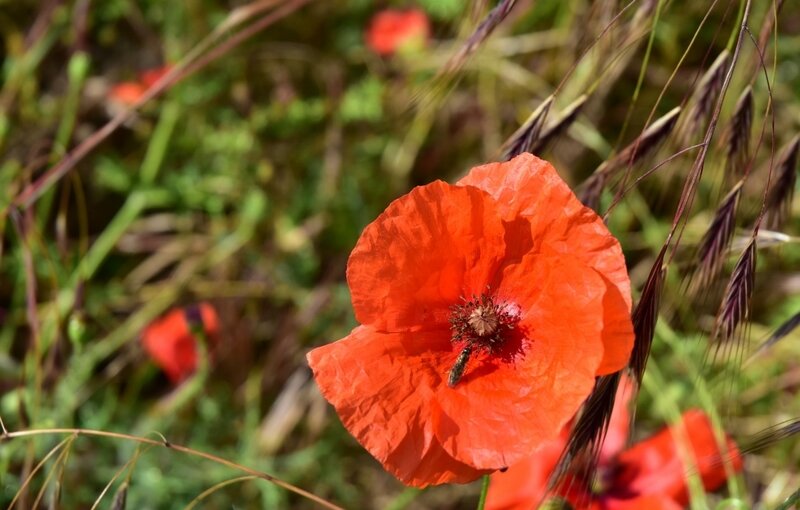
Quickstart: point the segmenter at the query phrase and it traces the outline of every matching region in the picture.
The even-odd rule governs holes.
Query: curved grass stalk
[[[192,510],[201,501],[210,495],[227,486],[237,483],[258,479],[258,477],[251,475],[245,475],[218,483],[204,491],[196,497],[185,507],[185,510]]]
[[[69,441],[81,435],[111,438],[119,440],[131,441],[147,445],[160,446],[192,456],[208,460],[227,467],[267,481],[273,484],[310,500],[332,510],[343,510],[342,508],[318,496],[269,474],[248,467],[207,452],[197,450],[181,445],[171,443],[166,440],[159,441],[152,439],[121,433],[98,430],[73,428],[49,428],[45,429],[32,429],[13,432],[8,432],[4,429],[0,439],[6,440],[43,435],[71,434],[71,436],[60,443],[38,464],[31,474],[31,478],[56,451]],[[11,510],[17,498],[15,497],[8,509]],[[18,493],[22,491],[29,481],[29,478]]]
[[[92,505],[91,510],[96,510],[105,494],[107,493],[115,481],[127,470],[128,474],[126,478],[126,482],[123,482],[123,487],[130,478],[135,467],[135,465],[142,453],[138,446],[134,455],[134,456],[121,467],[120,467],[95,500],[94,504]],[[148,445],[144,453],[145,453],[154,446]]]
[[[36,465],[17,491],[8,506],[6,510],[12,510],[17,502],[37,473],[45,464],[49,459],[64,447],[72,442],[77,437],[73,434],[71,437],[67,437],[49,451],[47,455]],[[10,433],[6,433],[4,428],[4,433],[0,438],[12,437]]]

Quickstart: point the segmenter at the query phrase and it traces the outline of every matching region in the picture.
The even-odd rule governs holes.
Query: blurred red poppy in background
[[[627,363],[633,343],[629,282],[620,246],[596,214],[582,205],[550,164],[526,153],[508,162],[478,166],[455,186],[439,181],[415,189],[392,203],[362,234],[348,261],[347,274],[356,319],[362,324],[343,339],[310,351],[307,358],[323,395],[335,407],[346,428],[383,466],[406,484],[417,486],[474,480],[481,475],[516,463],[559,434],[594,386],[595,377],[620,370]]]
[[[210,344],[209,348],[213,347],[218,339],[219,323],[217,314],[214,308],[207,302],[184,308],[174,309],[145,328],[141,336],[142,343],[145,350],[156,364],[162,369],[172,382],[177,383],[182,381],[195,371],[197,363],[197,340],[192,330],[198,329],[204,333]]]
[[[113,86],[109,93],[109,100],[117,102],[126,105],[131,105],[136,103],[144,94],[147,88],[137,82],[123,82]]]
[[[647,509],[680,510],[689,503],[687,472],[697,473],[706,491],[713,491],[721,487],[728,479],[725,461],[730,458],[730,468],[734,472],[742,471],[742,460],[732,439],[726,438],[726,450],[721,452],[710,419],[700,409],[685,412],[680,422],[623,451],[618,443],[605,444],[599,460],[598,473],[600,480],[600,486],[591,492],[586,483],[576,478],[555,494],[547,494],[548,480],[567,442],[566,431],[556,440],[549,443],[523,462],[510,467],[507,472],[492,474],[486,505],[486,510],[533,510],[548,497],[559,497],[565,500],[576,510],[632,510]],[[609,436],[614,437],[627,432],[629,421],[626,398],[618,399],[609,426]],[[694,461],[686,466],[682,460],[682,450]],[[617,412],[621,406],[625,411]]]
[[[109,99],[125,105],[133,105],[143,96],[149,88],[172,69],[172,65],[166,65],[161,67],[150,69],[139,73],[137,81],[120,82],[112,87],[109,93]]]
[[[372,19],[365,35],[366,43],[371,50],[380,55],[389,55],[404,48],[410,48],[414,49],[424,47],[430,35],[430,25],[428,17],[423,11],[416,9],[404,10],[385,10],[376,14]]]

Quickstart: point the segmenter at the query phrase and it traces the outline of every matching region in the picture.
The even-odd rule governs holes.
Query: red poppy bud
[[[150,324],[142,333],[141,338],[142,344],[145,350],[156,364],[163,370],[173,383],[178,383],[190,375],[195,371],[197,362],[197,340],[192,333],[192,328],[187,319],[187,314],[185,309],[174,309],[166,315]],[[216,344],[219,327],[218,317],[213,307],[207,303],[203,303],[194,308],[199,311],[199,316],[202,320],[205,335],[211,344],[209,348]]]
[[[378,13],[373,17],[365,35],[367,46],[379,55],[389,55],[405,47],[421,47],[425,45],[430,33],[430,25],[427,15],[421,10],[413,9],[408,11],[385,10]]]

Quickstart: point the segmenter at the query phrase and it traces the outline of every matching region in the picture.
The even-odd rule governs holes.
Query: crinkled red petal
[[[348,260],[347,277],[356,318],[362,324],[387,332],[449,329],[450,307],[460,302],[461,298],[482,294],[504,255],[504,228],[495,204],[487,194],[475,188],[458,187],[438,181],[431,184],[413,189],[410,193],[396,200],[373,222],[365,228]]]
[[[437,332],[382,334],[362,325],[352,331],[348,337],[315,349],[308,353],[308,360],[323,396],[333,405],[347,430],[389,471],[406,484],[419,487],[450,482],[469,482],[488,472],[466,464],[454,458],[445,451],[436,437],[432,418],[436,389],[445,384],[448,369],[443,361],[452,349],[448,336]]]

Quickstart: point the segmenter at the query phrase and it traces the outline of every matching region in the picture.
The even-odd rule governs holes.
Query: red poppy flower
[[[172,70],[172,65],[165,65],[160,67],[146,70],[139,74],[139,82],[146,88],[148,88],[155,84],[157,81],[167,74]]]
[[[378,13],[373,17],[365,35],[367,46],[380,55],[389,55],[405,47],[421,47],[426,43],[430,33],[430,24],[427,16],[423,11],[415,9],[405,11],[393,10],[385,10]]]
[[[187,315],[198,315],[197,320],[202,323],[206,336],[212,344],[216,342],[219,328],[218,318],[215,310],[210,304],[202,303],[193,308],[175,309],[160,319],[150,324],[142,333],[142,343],[144,348],[153,360],[166,374],[174,383],[178,383],[193,373],[197,363],[197,355],[196,340],[192,332],[191,326],[187,320]]]
[[[356,319],[362,324],[341,340],[310,351],[308,359],[322,393],[336,409],[345,426],[367,450],[404,483],[417,486],[474,480],[482,474],[516,463],[559,434],[591,390],[596,376],[619,370],[627,363],[633,340],[628,279],[620,246],[596,214],[581,204],[549,163],[526,153],[506,163],[484,165],[474,169],[455,186],[439,181],[417,188],[395,201],[363,232],[348,261],[347,274]]]
[[[172,69],[172,65],[166,65],[161,67],[147,70],[140,73],[137,81],[122,82],[113,86],[110,91],[109,98],[113,101],[127,105],[135,104],[146,92],[155,83]]]
[[[109,98],[113,101],[126,105],[130,105],[134,104],[143,96],[146,91],[146,87],[137,82],[123,82],[113,86],[109,93]]]
[[[714,491],[723,485],[729,477],[723,459],[730,459],[732,471],[739,472],[742,468],[742,461],[734,442],[728,437],[725,452],[721,452],[709,418],[701,410],[691,410],[683,414],[680,424],[667,428],[615,456],[606,444],[607,455],[601,454],[599,466],[601,489],[591,494],[578,479],[568,490],[554,495],[566,500],[577,510],[627,510],[650,509],[677,510],[685,507],[689,501],[686,478],[687,468],[697,473],[706,491]],[[507,472],[492,475],[486,505],[487,510],[532,510],[546,498],[548,479],[556,465],[567,439],[565,432],[559,439],[550,443],[533,456],[518,464],[510,467]],[[609,426],[609,433],[621,428],[627,429],[627,412],[618,414],[616,407]],[[689,467],[685,467],[680,453],[683,448],[695,462]]]

